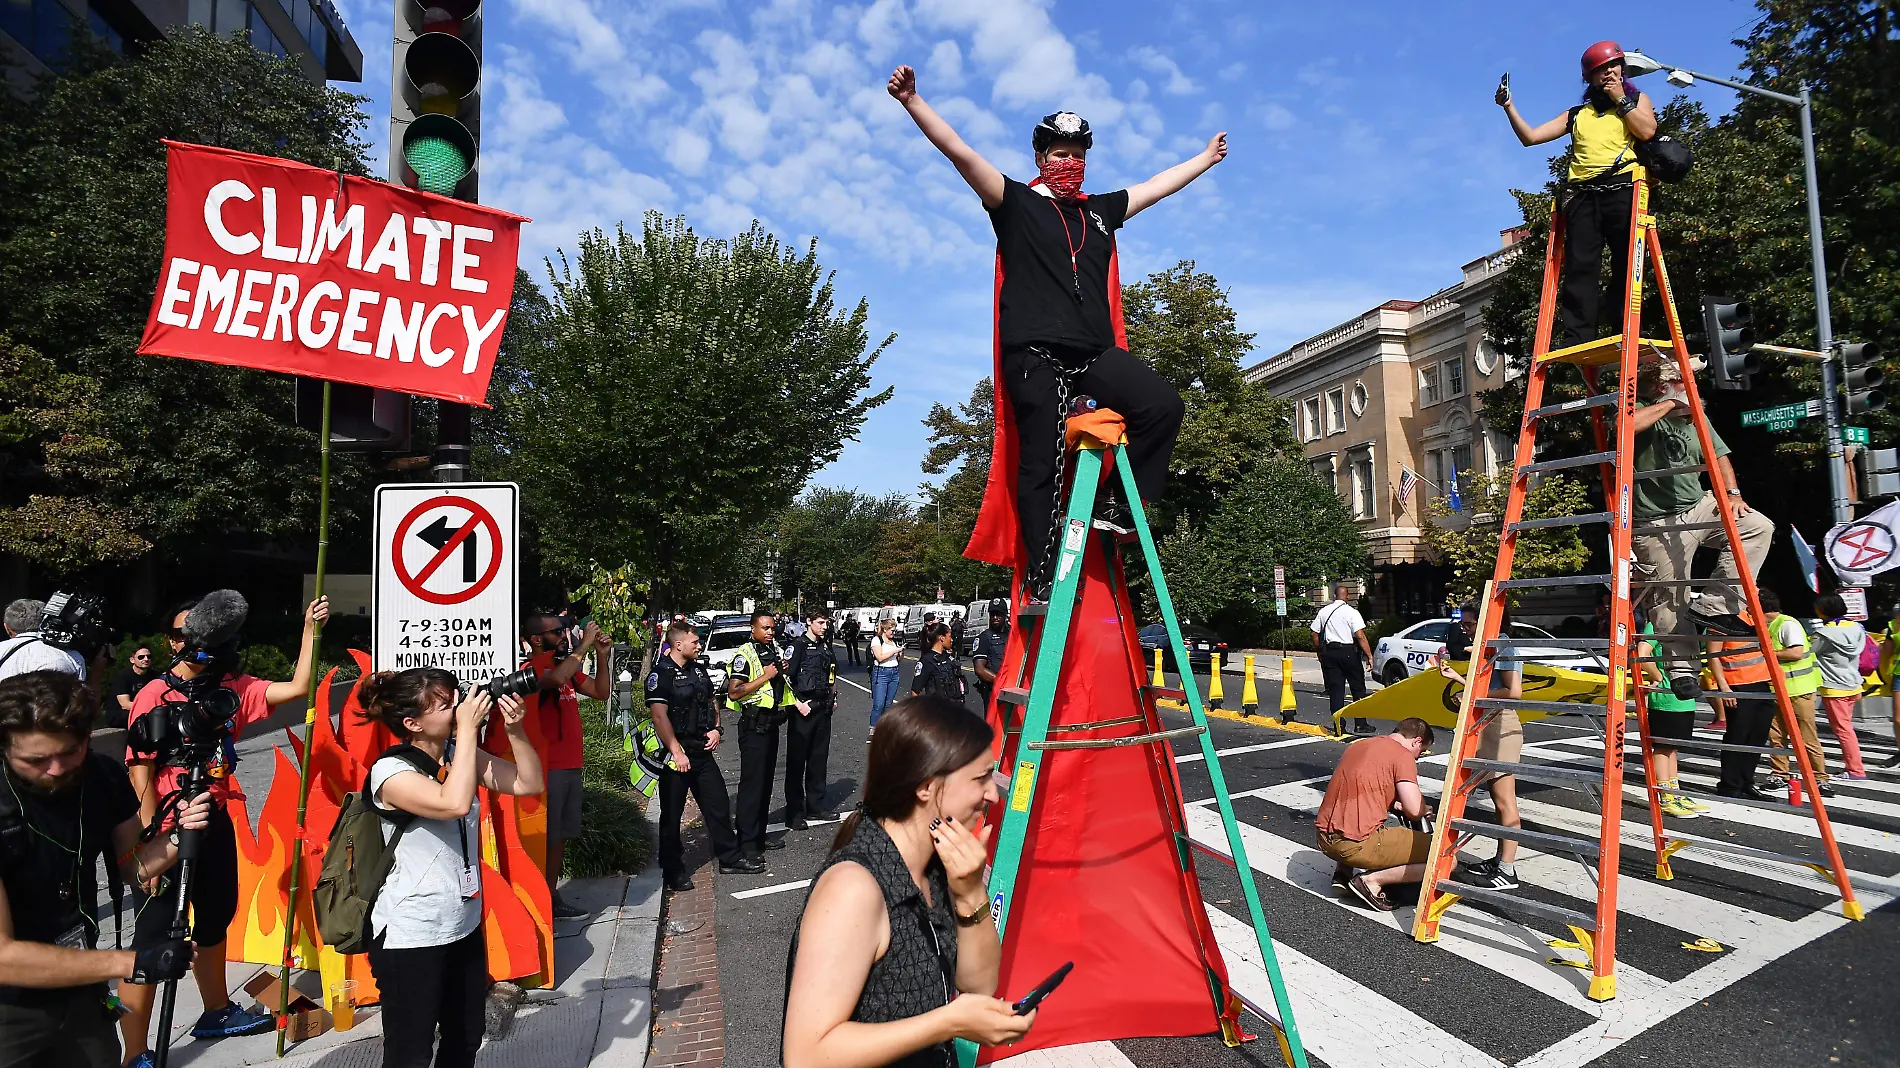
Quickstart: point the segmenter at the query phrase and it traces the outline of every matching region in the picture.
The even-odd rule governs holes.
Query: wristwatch
[[[1623,99],[1619,106],[1620,113],[1626,115],[1634,111],[1638,105],[1640,100],[1640,92],[1632,91]]]
[[[956,918],[959,927],[973,927],[989,917],[989,911],[987,906],[980,906],[968,916],[956,911],[954,907],[952,911]]]
[[[1738,488],[1731,487],[1726,491],[1727,495],[1734,496],[1742,496],[1742,491]]]

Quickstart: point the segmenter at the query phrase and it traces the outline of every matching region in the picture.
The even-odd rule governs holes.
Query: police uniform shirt
[[[713,706],[713,688],[709,675],[697,661],[689,661],[682,667],[668,654],[655,661],[646,680],[646,699],[648,703],[664,703],[669,721],[680,744],[704,749],[707,736],[718,724],[717,714]]]
[[[728,692],[736,691],[736,684],[750,681],[750,666],[743,654],[744,646],[732,659],[728,669]],[[747,644],[756,651],[761,668],[781,663],[778,647],[770,641],[764,642],[752,641]],[[743,706],[750,706],[761,699],[766,687],[761,687],[737,702]],[[784,671],[781,665],[781,674],[766,686],[779,687],[784,677]],[[782,688],[776,694],[782,695]]]
[[[819,645],[807,637],[798,640],[794,645],[787,669],[794,693],[801,700],[814,700],[827,696],[831,687],[831,667],[835,662],[835,654],[827,647]]]
[[[81,783],[51,795],[30,791],[16,781],[0,784],[0,788],[11,787],[0,821],[0,880],[4,885],[16,940],[61,945],[80,950],[97,946],[97,858],[112,851],[112,830],[139,814],[138,800],[123,765],[104,756],[89,753],[80,773]],[[29,1006],[55,1000],[63,991],[0,986],[0,1004]]]
[[[1007,628],[1000,629],[992,627],[983,632],[978,638],[971,659],[986,661],[990,671],[994,673],[1000,672],[1008,638]],[[986,683],[978,676],[978,685],[988,692],[994,683]]]

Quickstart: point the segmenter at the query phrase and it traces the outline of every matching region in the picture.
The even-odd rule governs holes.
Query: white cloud
[[[1147,71],[1167,76],[1162,92],[1172,95],[1189,95],[1199,91],[1197,86],[1185,74],[1173,59],[1152,46],[1134,48],[1129,57]]]
[[[867,46],[869,58],[877,62],[894,53],[909,35],[910,18],[902,0],[875,0],[859,18],[856,29],[859,37]]]
[[[948,90],[962,89],[964,78],[962,52],[955,40],[942,40],[934,46],[924,66],[924,74],[933,90],[939,86]]]
[[[966,32],[972,37],[969,59],[980,69],[994,73],[992,100],[1009,106],[1065,108],[1085,114],[1093,124],[1113,123],[1121,118],[1121,105],[1102,76],[1080,71],[1074,45],[1055,27],[1044,5],[1033,0],[991,0],[974,4],[961,0],[917,0],[917,20],[932,28]]]
[[[695,177],[702,173],[711,151],[710,142],[697,131],[684,128],[675,128],[668,137],[664,154],[668,163],[683,174]]]

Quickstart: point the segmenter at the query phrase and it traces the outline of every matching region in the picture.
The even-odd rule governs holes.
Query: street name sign
[[[479,684],[514,669],[518,656],[518,486],[513,483],[426,483],[379,485],[375,495],[372,595],[373,665],[377,671],[431,666],[448,670],[465,684]]]
[[[1783,431],[1794,428],[1801,419],[1821,416],[1822,404],[1820,398],[1813,398],[1805,401],[1768,408],[1746,411],[1741,414],[1740,424],[1744,427],[1762,427],[1771,431]]]

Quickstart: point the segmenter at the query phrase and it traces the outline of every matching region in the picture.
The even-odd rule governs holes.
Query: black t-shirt
[[[1114,234],[1124,223],[1128,202],[1127,190],[1092,195],[1082,201],[1058,201],[1006,177],[1003,199],[989,212],[996,235],[1003,278],[998,302],[999,336],[1005,350],[1032,344],[1054,344],[1096,353],[1116,345],[1109,301],[1109,266],[1115,246]]]
[[[107,695],[102,703],[103,711],[101,726],[111,728],[123,728],[127,726],[129,713],[118,701],[120,695],[134,701],[140,690],[148,683],[159,676],[152,671],[141,675],[128,666],[121,669],[113,676]]]
[[[681,745],[703,750],[706,737],[718,724],[718,714],[713,704],[713,686],[705,668],[696,661],[689,661],[682,667],[668,654],[655,659],[646,681],[646,699],[648,703],[665,703],[668,718]]]
[[[138,800],[123,765],[107,757],[89,753],[77,785],[52,796],[31,792],[15,781],[0,781],[0,789],[7,789],[0,810],[0,871],[16,940],[90,948],[97,947],[97,857],[111,851],[113,829],[138,815]],[[57,992],[0,985],[0,1004],[30,1005],[58,996]],[[11,780],[10,773],[0,769],[0,778]]]

